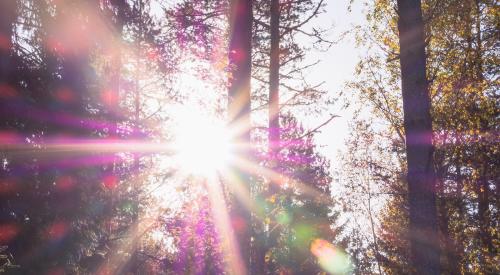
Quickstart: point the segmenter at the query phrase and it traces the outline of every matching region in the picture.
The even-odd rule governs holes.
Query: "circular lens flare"
[[[316,239],[312,242],[310,250],[312,254],[317,257],[319,265],[326,271],[331,274],[349,274],[352,267],[349,259],[347,255],[341,250],[329,242],[325,240],[321,239]]]

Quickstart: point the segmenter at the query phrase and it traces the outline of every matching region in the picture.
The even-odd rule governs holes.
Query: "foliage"
[[[274,169],[280,176],[276,183],[272,182],[262,182],[264,188],[255,195],[261,198],[264,211],[262,218],[263,222],[260,226],[263,230],[265,242],[269,248],[265,258],[270,274],[291,271],[306,274],[320,274],[322,270],[318,265],[318,260],[311,252],[313,241],[320,239],[334,244],[340,256],[347,243],[342,234],[343,228],[338,219],[340,213],[333,208],[334,203],[331,198],[332,179],[329,170],[329,162],[318,153],[311,134],[305,131],[295,117],[290,114],[284,114],[281,118],[282,143],[283,147],[275,159],[269,159],[267,153],[261,157],[267,163],[277,162],[278,166]],[[269,193],[269,184],[278,184],[280,192],[276,193]],[[344,265],[343,273],[349,273],[349,262],[347,258],[342,258]]]

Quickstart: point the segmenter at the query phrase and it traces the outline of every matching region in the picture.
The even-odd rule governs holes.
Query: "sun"
[[[179,118],[174,134],[174,141],[173,148],[176,153],[175,158],[180,170],[188,174],[203,176],[212,176],[217,172],[225,169],[230,161],[232,157],[231,134],[223,121],[212,116],[190,108],[178,112]]]

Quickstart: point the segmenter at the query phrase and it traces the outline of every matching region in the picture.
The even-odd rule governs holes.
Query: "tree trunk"
[[[411,248],[410,253],[414,271],[418,274],[426,274],[431,275],[440,273],[440,253],[437,223],[436,198],[436,179],[433,162],[432,125],[430,111],[431,105],[426,74],[426,63],[424,27],[420,0],[397,0],[399,16],[398,22],[400,51],[400,58],[405,130],[408,173],[407,177],[409,202],[409,235]]]
[[[456,165],[455,169],[456,173],[456,180],[455,203],[454,205],[456,210],[458,213],[458,220],[460,221],[458,229],[454,232],[460,232],[460,234],[455,234],[454,239],[455,245],[454,256],[452,260],[451,266],[453,267],[453,274],[461,274],[463,264],[464,254],[464,243],[463,232],[465,221],[464,197],[463,192],[463,180],[461,170],[461,160],[458,156],[456,159]]]
[[[279,112],[279,78],[280,62],[279,58],[280,44],[280,34],[279,30],[280,14],[280,9],[279,0],[271,0],[270,15],[270,32],[271,36],[270,39],[271,43],[270,56],[269,81],[270,85],[269,96],[269,150],[271,157],[276,157],[279,151],[280,139]]]
[[[280,139],[280,134],[279,115],[280,111],[279,102],[279,86],[280,56],[280,31],[279,27],[280,19],[280,5],[279,0],[271,0],[270,5],[270,47],[269,82],[268,132],[268,153],[270,169],[275,170],[279,165]],[[264,247],[259,254],[256,264],[256,273],[264,275],[266,271],[271,274],[276,273],[270,260],[266,265],[265,259],[265,255],[272,247],[276,245],[279,232],[279,230],[273,230],[267,235]],[[279,181],[270,180],[267,195],[272,196],[279,192]]]
[[[16,12],[16,1],[0,1],[0,130],[4,130],[9,126],[9,122],[13,119],[11,114],[8,109],[11,102],[10,100],[14,97],[16,93],[12,78],[13,72],[12,40],[14,24],[17,15]],[[0,152],[0,160],[6,156],[6,152]]]
[[[480,261],[481,267],[484,274],[491,274],[495,273],[490,269],[490,264],[494,256],[493,251],[493,242],[491,236],[489,232],[490,225],[489,208],[489,189],[488,182],[486,174],[486,167],[480,167],[482,175],[475,184],[475,190],[477,194],[478,206],[478,213],[477,213],[479,225],[479,230],[478,230],[480,242],[481,242],[480,248],[481,252]]]
[[[13,24],[16,17],[16,1],[0,1],[0,89],[2,89],[0,92],[0,96],[6,96],[7,91],[3,89],[8,89],[10,80],[11,70],[11,60],[12,46]]]
[[[250,91],[251,69],[251,46],[253,15],[252,10],[252,0],[231,0],[230,5],[230,35],[228,52],[229,66],[231,70],[231,74],[229,78],[228,99],[228,112],[231,129],[235,132],[233,137],[233,141],[237,146],[235,154],[238,158],[249,159],[250,127]],[[250,223],[251,219],[250,210],[246,208],[245,200],[250,201],[250,176],[240,168],[233,165],[230,171],[237,176],[231,178],[240,179],[240,182],[233,182],[229,184],[238,184],[238,190],[240,197],[232,196],[231,208],[231,219],[238,244],[241,260],[240,270],[233,270],[239,274],[245,274],[248,270],[250,259]]]
[[[448,203],[449,199],[445,191],[445,186],[444,175],[440,171],[439,176],[439,191],[438,202],[439,222],[440,230],[442,235],[442,239],[443,245],[442,244],[443,253],[442,274],[459,274],[458,267],[456,260],[456,252],[455,243],[451,235],[450,230],[450,217],[448,209]]]
[[[0,1],[0,131],[6,130],[8,131],[11,126],[10,120],[12,119],[12,114],[9,114],[9,95],[14,95],[15,91],[11,78],[12,74],[12,47],[13,25],[16,18],[16,1]],[[0,227],[12,220],[11,211],[9,204],[14,195],[7,192],[0,192]],[[7,150],[0,150],[0,161],[8,160],[8,161],[11,166],[14,161]],[[0,169],[0,181],[7,181],[11,173],[2,166]],[[9,251],[12,252],[12,251],[9,247]]]
[[[137,153],[133,153],[133,171],[136,178],[133,183],[132,188],[133,195],[132,197],[135,205],[132,220],[130,232],[131,232],[131,247],[130,270],[131,274],[139,274],[139,259],[138,254],[140,242],[139,225],[139,197],[138,192],[139,188],[138,184],[140,180],[140,155]],[[139,33],[136,42],[135,40],[136,54],[136,68],[134,80],[135,81],[134,110],[134,133],[133,138],[136,142],[140,139],[141,133],[139,125],[140,125],[141,98],[140,89],[140,78],[142,71],[141,61],[140,59],[142,55],[141,48],[141,43],[143,36],[144,29],[142,20],[139,25]],[[143,3],[139,3],[139,14],[142,15]]]

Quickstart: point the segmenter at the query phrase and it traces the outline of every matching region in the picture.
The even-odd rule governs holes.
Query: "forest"
[[[491,0],[0,0],[0,273],[53,275],[76,274],[280,274],[430,274],[500,274],[500,2]]]

